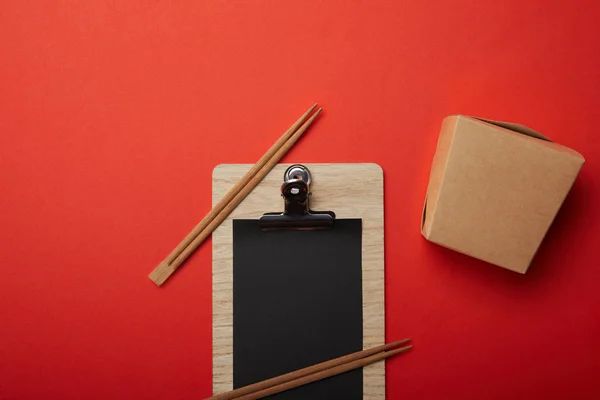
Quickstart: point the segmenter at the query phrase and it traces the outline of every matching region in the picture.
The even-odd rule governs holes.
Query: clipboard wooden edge
[[[311,203],[317,209],[333,210],[338,218],[361,218],[363,222],[362,253],[363,288],[363,349],[385,344],[385,296],[383,171],[379,165],[371,163],[325,164],[309,164],[304,164],[311,172],[313,179],[311,186]],[[282,209],[283,205],[280,189],[284,172],[290,164],[278,164],[212,234],[212,247],[213,253],[212,270],[213,366],[213,395],[233,389],[233,241],[232,220],[242,218],[259,219],[265,212]],[[212,201],[215,205],[235,183],[251,168],[251,164],[221,164],[214,168],[212,182],[213,190]],[[363,368],[363,399],[385,399],[385,363],[377,363]]]

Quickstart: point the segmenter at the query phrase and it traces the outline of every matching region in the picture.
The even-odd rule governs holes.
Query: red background
[[[168,285],[158,289],[146,276],[211,208],[211,170],[219,163],[254,163],[287,127],[315,101],[326,109],[318,122],[283,161],[288,162],[377,162],[385,171],[386,277],[386,340],[412,337],[415,351],[387,362],[387,391],[390,399],[598,398],[600,394],[600,272],[598,235],[600,227],[600,129],[600,2],[539,1],[256,1],[123,2],[113,1],[30,2],[4,1],[0,7],[0,266],[0,399],[197,399],[211,395],[211,243],[205,243]],[[588,160],[528,274],[523,276],[469,258],[426,242],[419,234],[420,214],[441,119],[452,112],[523,123],[582,153]]]

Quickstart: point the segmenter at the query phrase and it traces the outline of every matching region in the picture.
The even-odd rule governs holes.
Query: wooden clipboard
[[[312,209],[333,210],[338,218],[362,218],[362,248],[363,340],[363,349],[383,344],[385,340],[384,222],[383,193],[383,172],[377,164],[359,163],[355,164],[302,164],[310,169],[312,176],[310,205]],[[212,234],[213,253],[213,394],[233,390],[233,239],[232,220],[237,219],[259,219],[265,212],[283,209],[280,189],[284,172],[289,165],[282,164],[275,167],[265,178]],[[221,164],[213,170],[213,204],[219,201],[229,188],[235,184],[252,166],[244,164]],[[363,399],[385,399],[385,366],[383,362],[363,368]]]

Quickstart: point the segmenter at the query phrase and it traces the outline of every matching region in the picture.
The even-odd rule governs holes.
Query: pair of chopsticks
[[[277,141],[249,171],[237,182],[205,217],[163,261],[150,273],[149,277],[156,285],[161,286],[185,261],[199,246],[227,217],[263,179],[298,140],[321,112],[322,108],[313,113],[318,104],[315,104],[304,113]]]
[[[406,351],[413,347],[410,345],[398,348],[397,347],[408,342],[409,338],[347,355],[305,368],[272,378],[208,398],[207,400],[245,400],[258,399],[288,390],[310,383],[363,367],[376,362]]]

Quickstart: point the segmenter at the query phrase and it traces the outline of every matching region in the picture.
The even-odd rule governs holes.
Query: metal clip
[[[305,166],[298,164],[294,164],[286,169],[284,176],[284,181],[281,187],[281,194],[284,199],[284,213],[267,213],[262,216],[259,221],[260,228],[263,230],[279,230],[283,229],[302,230],[328,229],[332,227],[335,219],[335,214],[330,211],[312,211],[309,206],[311,177],[310,171]]]

